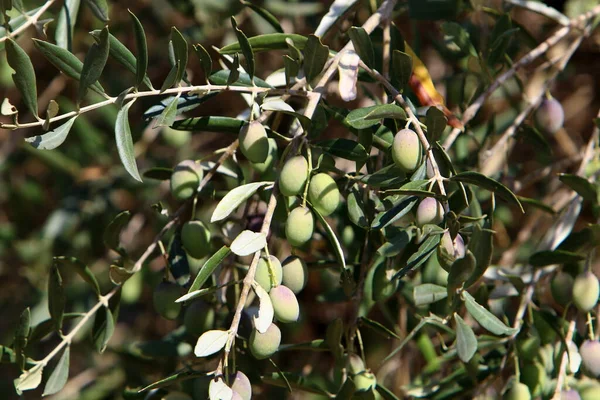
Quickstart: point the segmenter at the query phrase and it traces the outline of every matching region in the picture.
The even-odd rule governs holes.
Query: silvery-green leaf
[[[133,100],[125,105],[118,111],[115,127],[115,134],[118,152],[122,163],[128,173],[135,179],[141,182],[142,180],[139,174],[135,159],[135,157],[128,114],[129,109],[135,100]]]
[[[42,380],[43,364],[36,364],[36,365],[24,372],[16,379],[14,381],[15,388],[18,394],[21,394],[23,391],[36,389],[40,384]]]
[[[41,135],[37,135],[32,137],[26,138],[25,141],[29,143],[37,149],[44,150],[51,150],[56,148],[62,144],[66,139],[77,117],[77,115],[70,119],[62,125],[58,127],[53,130]]]
[[[48,380],[46,384],[44,389],[43,396],[51,395],[56,393],[60,391],[64,386],[68,380],[70,359],[70,346],[67,346],[64,351]]]
[[[12,77],[15,85],[21,94],[26,105],[33,115],[37,117],[38,113],[37,96],[36,77],[32,62],[28,54],[12,39],[6,40],[6,56],[9,66],[15,71]]]
[[[240,233],[232,243],[230,247],[231,251],[235,254],[239,256],[244,256],[249,255],[263,249],[266,245],[266,234],[259,232],[254,232],[249,230],[245,230]]]
[[[213,212],[211,219],[211,222],[221,221],[226,218],[238,207],[255,193],[259,188],[274,183],[272,182],[256,182],[243,185],[235,188],[225,195],[218,204]]]
[[[456,322],[456,342],[457,352],[459,357],[463,362],[468,363],[471,359],[475,353],[477,349],[477,339],[473,331],[456,312],[454,318]]]
[[[198,357],[205,357],[213,354],[218,352],[225,347],[229,335],[228,331],[222,330],[211,330],[202,334],[199,338],[195,347],[194,353]]]

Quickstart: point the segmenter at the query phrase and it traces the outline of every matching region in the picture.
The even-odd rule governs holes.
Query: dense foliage
[[[562,6],[533,1],[382,0],[291,1],[161,0],[121,2],[102,0],[0,0],[0,86],[5,89],[0,136],[0,388],[3,398],[142,399],[358,398],[367,399],[429,398],[600,399],[600,347],[597,316],[600,231],[598,81],[600,7],[595,1],[569,0]]]

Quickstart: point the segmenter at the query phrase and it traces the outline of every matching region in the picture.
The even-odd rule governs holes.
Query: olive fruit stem
[[[302,207],[306,208],[307,199],[308,195],[308,191],[311,178],[312,162],[312,153],[310,147],[311,146],[307,146],[307,178],[305,184],[304,193],[303,191]]]

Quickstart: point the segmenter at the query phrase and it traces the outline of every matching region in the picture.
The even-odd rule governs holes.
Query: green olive
[[[569,274],[560,270],[552,279],[550,285],[552,295],[555,301],[560,305],[565,306],[572,301],[573,297],[573,292],[574,278]]]
[[[173,320],[177,318],[181,309],[181,303],[175,303],[175,300],[182,296],[181,287],[171,282],[161,282],[155,289],[153,293],[153,302],[155,310],[164,318]]]
[[[269,357],[277,351],[281,340],[281,331],[273,322],[263,334],[253,329],[249,339],[249,348],[254,357],[258,359],[264,359]]]
[[[271,300],[273,307],[275,317],[280,321],[284,323],[289,323],[296,322],[299,317],[299,306],[297,298],[289,288],[283,285],[276,286],[268,293]]]
[[[200,221],[196,220],[194,221],[188,221],[183,225],[181,233],[181,240],[184,247],[188,254],[197,259],[207,256],[211,252],[210,239],[210,230]]]
[[[339,205],[340,201],[340,193],[336,183],[330,176],[324,173],[319,173],[312,177],[309,184],[308,196],[311,203],[320,214],[324,216],[327,216],[333,213]]]
[[[178,200],[182,201],[192,197],[198,188],[199,184],[203,177],[203,171],[200,165],[192,160],[184,160],[175,167],[170,180],[170,186],[172,195]]]
[[[597,303],[600,292],[600,285],[597,277],[592,272],[585,272],[580,274],[575,278],[573,286],[573,302],[578,309],[583,312],[588,312],[592,310]]]
[[[285,229],[287,239],[290,244],[291,245],[296,247],[301,246],[310,240],[312,236],[314,227],[314,220],[311,211],[305,207],[297,207],[291,211],[286,222]]]
[[[279,260],[274,256],[270,254],[269,259],[273,274],[274,282],[272,281],[271,274],[267,260],[265,257],[261,257],[257,265],[255,276],[255,280],[264,290],[268,292],[274,287],[282,283],[282,266]]]
[[[289,158],[282,168],[279,179],[279,189],[282,194],[286,196],[295,196],[303,191],[308,175],[308,164],[306,159],[303,156],[300,155]]]
[[[285,259],[282,264],[282,271],[283,275],[282,280],[282,284],[289,288],[296,294],[300,292],[305,286],[308,280],[308,270],[305,262],[300,258],[296,256],[290,256]]]
[[[394,137],[392,145],[392,159],[399,168],[406,172],[411,172],[417,169],[417,167],[421,164],[422,158],[422,148],[417,133],[410,129],[401,129]]]
[[[188,334],[199,336],[212,328],[215,320],[215,312],[213,307],[211,307],[203,301],[199,300],[200,301],[195,301],[186,308],[184,315],[184,325]]]
[[[261,174],[266,174],[275,172],[273,166],[274,162],[277,158],[278,149],[277,148],[277,143],[275,139],[269,138],[268,141],[268,153],[266,158],[264,162],[252,163],[252,168]]]
[[[505,394],[504,399],[507,400],[531,400],[531,395],[528,386],[523,383],[515,382],[510,390]]]
[[[267,160],[269,152],[269,145],[267,133],[263,125],[257,121],[253,121],[246,124],[241,128],[239,135],[239,146],[240,150],[248,160],[254,163],[263,163]]]
[[[364,392],[370,390],[376,386],[377,382],[375,375],[368,370],[362,372],[355,375],[353,379],[355,386],[357,392]]]

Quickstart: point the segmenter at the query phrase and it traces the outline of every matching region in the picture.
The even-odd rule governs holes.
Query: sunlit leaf
[[[194,350],[194,354],[198,357],[205,357],[213,354],[218,352],[225,347],[229,335],[228,331],[222,330],[211,330],[202,334],[199,338],[196,345]]]
[[[119,156],[123,165],[128,173],[135,179],[141,182],[141,178],[139,174],[135,159],[135,155],[133,145],[128,113],[129,109],[135,100],[133,100],[124,105],[118,112],[115,127],[115,135]]]
[[[63,124],[53,130],[41,135],[37,135],[32,137],[26,138],[25,141],[30,144],[37,149],[44,150],[52,150],[56,148],[62,144],[66,139],[77,117],[76,115],[68,120]]]

